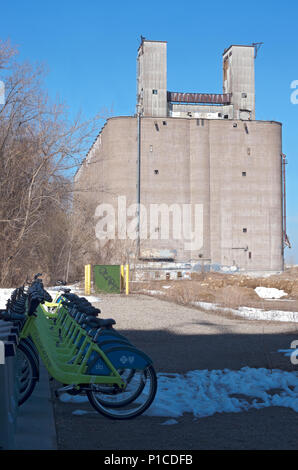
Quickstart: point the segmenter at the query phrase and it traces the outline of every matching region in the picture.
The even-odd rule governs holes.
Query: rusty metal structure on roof
[[[168,102],[191,103],[200,103],[209,104],[226,105],[231,103],[231,93],[223,94],[216,94],[196,93],[192,93],[172,92],[168,91],[167,98]]]

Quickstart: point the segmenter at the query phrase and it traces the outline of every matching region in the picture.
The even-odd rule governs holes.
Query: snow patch
[[[162,425],[173,425],[178,423],[178,421],[174,419],[170,419],[162,423],[160,424]]]
[[[220,370],[198,370],[190,371],[185,374],[171,373],[158,373],[158,387],[156,397],[149,409],[143,415],[173,418],[161,424],[166,425],[178,424],[176,418],[186,413],[190,413],[196,418],[211,416],[217,413],[237,413],[253,409],[259,409],[276,406],[290,408],[298,413],[298,373],[284,371],[276,369],[254,368],[244,367],[239,370],[224,369]],[[60,400],[66,403],[82,403],[88,401],[87,397],[79,395],[71,396],[66,393],[60,396]],[[80,410],[76,410],[75,414],[80,415],[86,414]],[[146,385],[143,393],[149,393]]]
[[[72,411],[72,414],[78,416],[82,416],[88,414],[97,414],[97,412],[95,411],[88,411],[79,409]]]
[[[191,304],[195,306],[199,307],[205,310],[217,311],[229,313],[246,318],[250,320],[274,321],[291,322],[298,322],[298,312],[287,311],[273,310],[266,311],[266,310],[250,307],[241,306],[237,309],[222,307],[218,304],[203,302],[192,302]]]
[[[267,299],[278,299],[282,297],[287,295],[287,293],[285,291],[274,288],[260,287],[262,286],[258,287],[257,287],[254,289],[257,294],[260,298]]]
[[[3,309],[3,311],[6,307],[7,300],[9,299],[14,289],[12,288],[8,289],[2,288],[0,290],[0,309]]]
[[[260,409],[275,406],[289,407],[298,413],[298,378],[297,373],[278,370],[271,370],[262,368],[258,369],[245,367],[237,371],[227,369],[221,370],[197,370],[188,372],[184,375],[180,374],[170,377],[163,373],[158,374],[158,389],[156,397],[151,406],[144,414],[150,416],[161,416],[175,418],[179,417],[186,413],[191,413],[196,417],[202,417],[211,416],[217,413],[231,412],[235,413],[253,409]]]
[[[86,395],[73,395],[66,393],[64,393],[59,396],[59,400],[64,403],[85,403],[89,401]]]

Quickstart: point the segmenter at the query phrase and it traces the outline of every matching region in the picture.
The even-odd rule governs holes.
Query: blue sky
[[[136,54],[141,34],[149,39],[168,41],[168,90],[221,93],[222,89],[222,74],[221,53],[231,44],[250,44],[254,42],[264,42],[256,60],[256,119],[275,120],[283,122],[283,150],[288,159],[287,172],[287,200],[288,234],[293,246],[287,253],[287,260],[298,263],[298,194],[296,190],[298,169],[297,147],[296,142],[298,126],[298,106],[291,103],[291,83],[298,78],[298,45],[297,28],[298,6],[297,1],[276,2],[269,0],[243,2],[237,1],[190,1],[162,0],[141,1],[61,0],[26,0],[14,0],[1,3],[1,39],[9,39],[19,47],[19,59],[45,63],[49,71],[45,84],[50,94],[54,97],[58,94],[69,106],[70,113],[74,115],[81,109],[87,118],[105,109],[112,110],[113,115],[129,115],[135,113],[136,81]]]

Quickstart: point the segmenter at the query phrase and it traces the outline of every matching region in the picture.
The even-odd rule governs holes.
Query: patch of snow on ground
[[[72,412],[73,415],[80,416],[88,414],[97,414],[97,412],[95,411],[89,411],[78,409]]]
[[[224,312],[231,313],[238,316],[244,317],[250,320],[276,321],[289,322],[298,322],[298,312],[287,311],[273,310],[266,311],[266,310],[250,307],[239,307],[238,309],[234,309],[221,306],[217,304],[204,302],[192,302],[192,304],[205,310],[218,311]]]
[[[178,421],[174,419],[170,419],[162,423],[160,424],[162,425],[173,425],[178,423]]]
[[[170,378],[166,373],[158,373],[158,389],[156,397],[152,405],[144,414],[151,416],[160,416],[176,418],[186,413],[191,413],[196,417],[212,416],[216,413],[231,412],[235,413],[245,411],[253,408],[258,409],[275,406],[289,407],[298,413],[298,375],[294,372],[288,372],[279,370],[259,369],[245,367],[237,371],[227,370],[197,370],[189,372],[184,375],[172,373]]]
[[[146,293],[144,294],[157,295],[165,295],[165,292],[160,291],[156,290],[150,290],[144,289],[140,292]]]
[[[8,289],[5,288],[1,288],[0,291],[0,309],[3,309],[3,311],[6,307],[7,300],[10,298],[11,294],[12,293],[14,289],[12,288]]]
[[[156,397],[149,409],[144,414],[148,416],[156,416],[174,418],[161,424],[174,424],[175,419],[186,413],[191,413],[197,418],[211,416],[217,413],[231,412],[235,413],[246,411],[250,409],[259,409],[276,406],[291,408],[298,413],[298,372],[289,372],[276,369],[271,370],[263,368],[258,369],[246,367],[236,371],[227,369],[221,370],[194,370],[185,374],[171,373],[158,373],[158,387]],[[80,395],[72,396],[65,393],[60,396],[60,400],[66,403],[82,403],[88,401],[87,397]],[[146,385],[144,392],[148,392]],[[78,412],[75,414],[84,414]]]
[[[91,303],[100,302],[102,299],[98,297],[94,296],[85,296],[83,294],[80,296],[83,296]]]
[[[266,311],[261,309],[246,307],[239,307],[236,314],[249,319],[254,320],[276,321],[289,322],[298,322],[298,312],[285,311],[275,310]]]
[[[192,302],[193,305],[200,307],[206,310],[218,310],[216,309],[221,308],[217,305],[219,304],[209,303],[211,302],[204,302],[198,301],[196,302]]]
[[[263,287],[259,286],[254,289],[257,294],[260,298],[267,299],[279,299],[282,297],[287,295],[287,293],[282,290],[280,290],[275,288],[271,288]]]
[[[64,403],[83,403],[88,402],[88,399],[86,395],[73,395],[66,393],[64,393],[59,396],[60,401]]]

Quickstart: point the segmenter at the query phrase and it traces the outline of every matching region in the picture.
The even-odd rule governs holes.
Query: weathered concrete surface
[[[281,124],[276,122],[227,120],[212,120],[177,118],[162,118],[142,117],[141,122],[141,156],[140,201],[147,211],[147,239],[141,239],[141,250],[177,250],[177,261],[205,260],[227,266],[236,265],[246,270],[279,271],[283,270],[282,230],[281,147]],[[116,117],[108,120],[100,136],[76,175],[75,184],[77,198],[88,207],[94,209],[101,203],[111,204],[115,211],[117,224],[118,206],[118,196],[125,196],[127,208],[137,200],[137,117]],[[169,236],[163,234],[165,224],[161,218],[154,226],[150,222],[150,215],[154,205],[165,204],[170,210],[176,203],[182,212],[183,204],[191,204],[193,218],[192,230],[197,234],[203,229],[202,243],[190,249],[188,235],[181,232],[180,239],[173,229],[175,221],[170,218]],[[202,208],[204,218],[195,226],[196,205]],[[128,226],[132,219],[131,213],[127,220]],[[120,213],[125,215],[125,210],[121,206]],[[99,219],[95,218],[95,225]]]

